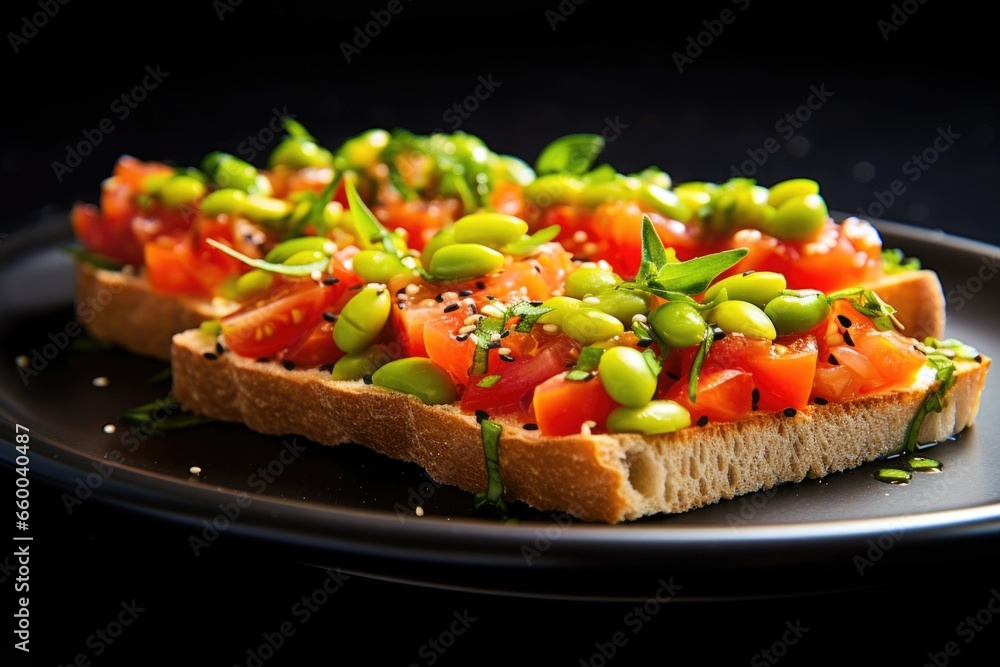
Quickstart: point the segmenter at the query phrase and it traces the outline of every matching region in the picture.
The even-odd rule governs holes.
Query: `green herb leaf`
[[[531,302],[523,301],[514,305],[508,312],[508,317],[520,317],[519,323],[515,326],[515,331],[519,333],[531,333],[532,328],[541,316],[555,309],[554,308],[531,304]]]
[[[89,264],[99,269],[113,270],[121,270],[126,264],[101,254],[88,251],[81,247],[77,246],[64,246],[61,250],[71,256],[78,261]]]
[[[567,373],[566,379],[573,381],[584,381],[590,379],[598,368],[600,359],[603,356],[604,349],[594,346],[587,346],[582,349],[577,362],[572,370]]]
[[[488,352],[495,347],[492,343],[492,335],[503,333],[506,318],[483,317],[478,321],[476,332],[471,336],[476,344],[471,372],[472,375],[482,375],[488,373]]]
[[[261,259],[250,258],[234,249],[211,238],[205,238],[208,244],[233,257],[255,268],[285,275],[294,276],[306,276],[316,271],[325,271],[329,266],[329,258],[302,265],[288,265],[269,262]]]
[[[357,191],[352,179],[348,178],[345,182],[345,187],[348,201],[358,238],[359,245],[364,249],[370,249],[380,246],[392,254],[396,254],[397,250],[391,239],[390,233],[382,224],[363,201]]]
[[[306,129],[303,125],[289,116],[284,116],[281,121],[284,128],[288,135],[310,141],[315,141],[315,139]]]
[[[643,264],[652,263],[655,268],[655,272],[659,272],[661,268],[667,265],[670,260],[660,237],[648,215],[644,214],[642,220],[641,257]]]
[[[703,363],[709,352],[714,339],[714,331],[711,326],[706,326],[705,334],[694,359],[689,373],[688,394],[689,399],[692,403],[696,403],[697,393],[698,381]]]
[[[561,228],[557,225],[553,225],[541,229],[533,234],[507,245],[503,250],[506,254],[518,256],[527,255],[540,246],[551,241],[557,237]]]
[[[141,425],[144,432],[162,436],[171,431],[187,428],[203,424],[216,422],[217,420],[186,411],[182,407],[176,400],[169,396],[165,399],[160,399],[129,410],[121,415],[121,419],[128,423]]]
[[[871,318],[877,329],[883,331],[895,329],[902,330],[903,326],[894,316],[895,308],[885,302],[872,290],[861,287],[855,287],[838,291],[826,296],[830,303],[838,299],[848,299],[856,311]]]
[[[579,175],[585,174],[605,147],[605,140],[601,135],[580,133],[561,137],[548,144],[540,153],[535,164],[535,171],[538,176],[553,173],[567,173]]]
[[[487,472],[487,491],[475,494],[474,505],[477,510],[491,508],[506,517],[508,510],[507,506],[503,498],[504,486],[499,464],[499,449],[502,426],[488,419],[484,419],[480,422]]]
[[[655,278],[650,284],[662,289],[679,292],[690,295],[703,293],[717,276],[737,263],[750,251],[746,248],[736,248],[695,258],[681,262],[668,263],[660,267]]]
[[[309,210],[301,219],[296,222],[291,231],[290,237],[300,236],[308,224],[312,223],[316,229],[319,235],[325,235],[326,226],[325,213],[327,205],[331,202],[334,194],[343,176],[339,173],[324,189],[318,196],[311,192],[307,194],[310,202]]]
[[[902,250],[897,248],[884,248],[882,252],[882,264],[884,272],[889,275],[902,273],[921,269],[921,263],[919,259],[915,258],[906,258]]]
[[[498,374],[494,374],[485,376],[477,382],[477,386],[483,388],[489,388],[493,386],[500,380],[502,376]]]
[[[643,351],[643,356],[646,363],[654,377],[658,377],[662,370],[662,364],[658,359],[656,355],[652,350],[648,349]]]
[[[918,444],[919,431],[925,418],[931,411],[940,412],[943,408],[946,395],[957,379],[954,362],[950,358],[939,355],[931,355],[927,357],[927,361],[936,371],[937,387],[929,392],[910,425],[904,444],[890,453],[895,454],[905,450],[911,452],[915,450]]]

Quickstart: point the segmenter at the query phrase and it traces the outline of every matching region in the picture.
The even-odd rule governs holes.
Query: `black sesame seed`
[[[474,315],[478,314],[478,310],[475,304],[469,304],[468,306],[470,313]]]
[[[439,292],[434,298],[435,302],[442,303],[444,300],[443,296]]]
[[[500,334],[501,339],[508,337],[510,334],[510,330],[506,329]]]
[[[643,338],[638,340],[637,344],[641,347],[645,348],[651,346],[654,341],[650,338]]]
[[[758,388],[754,388],[752,392],[752,410],[757,412],[758,408],[758,404],[760,399],[760,392]]]
[[[847,317],[843,315],[838,315],[838,320],[843,327],[848,328],[852,326],[852,321]]]
[[[843,338],[845,342],[848,346],[854,347],[854,343],[850,335],[850,333],[845,331],[843,335]]]
[[[708,424],[709,420],[708,416],[707,415],[703,415],[697,420],[696,424],[700,427],[703,427]]]
[[[475,287],[480,290],[485,289],[485,283],[481,281],[479,281],[475,283]]]
[[[529,302],[531,306],[538,307],[542,306],[543,302],[541,301],[535,300]]]
[[[674,373],[670,371],[667,371],[666,373],[668,377],[676,381],[680,379],[680,377]]]
[[[572,262],[586,262],[590,261],[589,258],[585,257],[574,256],[570,258]]]
[[[365,285],[363,284],[357,284],[347,288],[350,290],[355,291],[363,289]]]
[[[507,355],[502,354],[498,357],[502,360],[506,362],[512,362],[515,360],[513,356]]]
[[[331,286],[336,284],[340,282],[340,279],[336,277],[327,277],[322,280],[322,284],[327,286]]]
[[[322,318],[328,322],[335,323],[338,319],[338,314],[328,311],[323,313]]]
[[[285,360],[281,362],[283,367],[287,370],[293,370],[295,367],[295,363],[289,360]]]
[[[500,341],[491,341],[488,345],[489,350],[490,349],[496,349],[502,346]]]
[[[480,423],[484,420],[488,419],[489,417],[488,413],[483,410],[476,410],[475,415],[477,423]]]
[[[205,352],[203,356],[207,359],[210,360],[214,360],[218,359],[218,355],[212,352]]]
[[[983,359],[982,355],[981,354],[977,354],[977,356],[973,359],[978,363],[982,363]]]
[[[446,313],[454,312],[460,308],[460,303],[453,303],[446,306],[443,310],[443,312]]]
[[[717,342],[725,337],[725,332],[720,329],[715,329],[713,335],[713,342]]]
[[[468,297],[473,295],[475,291],[467,289],[463,289],[458,292],[459,297]]]
[[[370,374],[366,374],[363,376],[363,380],[364,384],[368,385],[372,385],[373,384],[372,375]]]
[[[827,405],[828,403],[827,399],[818,396],[814,398],[814,403],[818,405]]]
[[[266,357],[261,357],[256,360],[259,363],[266,363],[270,362],[270,359]]]
[[[524,430],[538,430],[538,425],[534,423],[525,423],[523,426]]]
[[[461,334],[457,335],[456,340],[460,342],[463,342],[469,338],[470,334],[466,333],[465,334]]]
[[[222,355],[225,351],[225,349],[221,342],[216,342],[216,352],[218,355]]]
[[[333,368],[334,368],[334,364],[325,364],[319,367],[320,371],[328,373],[332,372]]]
[[[787,417],[794,417],[797,413],[797,411],[793,408],[789,407],[789,408],[784,409],[783,414]]]
[[[405,302],[399,301],[397,301],[397,308],[401,310],[405,309]]]
[[[833,365],[839,365],[839,362],[832,353],[831,353],[828,358],[828,363],[829,363]]]
[[[742,276],[745,277],[755,273],[755,270],[749,270],[747,271],[742,273]]]

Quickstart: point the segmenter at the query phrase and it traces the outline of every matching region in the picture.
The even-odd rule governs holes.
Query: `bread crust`
[[[504,426],[498,450],[506,498],[521,500],[538,509],[564,511],[586,521],[615,523],[657,513],[679,513],[751,492],[853,468],[886,455],[900,445],[929,388],[936,385],[932,371],[925,369],[911,387],[870,395],[845,404],[812,405],[790,417],[780,413],[754,413],[737,422],[708,424],[658,436],[642,436],[637,434],[545,436],[503,416],[493,418]],[[254,361],[229,352],[217,355],[217,339],[194,329],[173,336],[173,395],[186,409],[221,420],[240,422],[261,434],[299,434],[325,446],[356,442],[390,457],[420,464],[434,480],[473,492],[486,490],[487,476],[480,428],[474,416],[463,414],[456,405],[428,406],[415,397],[355,381],[333,381],[321,370],[288,370],[276,363]],[[982,356],[980,361],[959,361],[956,381],[941,412],[928,414],[918,435],[921,442],[940,441],[974,424],[991,359]]]
[[[99,269],[85,262],[77,261],[75,268],[75,295],[77,319],[92,338],[118,345],[134,353],[170,361],[171,337],[176,333],[199,326],[202,321],[227,315],[236,309],[236,302],[158,293],[152,290],[147,280],[140,275],[115,270]]]

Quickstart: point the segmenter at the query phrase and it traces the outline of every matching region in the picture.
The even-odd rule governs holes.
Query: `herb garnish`
[[[831,304],[838,299],[848,299],[856,311],[870,318],[876,327],[881,331],[896,329],[901,331],[904,327],[895,316],[895,308],[884,301],[873,290],[861,287],[854,287],[830,293],[826,298]]]
[[[889,275],[902,273],[921,269],[921,263],[919,259],[912,257],[906,257],[901,249],[895,248],[886,248],[882,250],[882,264],[884,272]]]
[[[488,478],[486,491],[475,495],[474,505],[477,510],[490,508],[501,513],[503,517],[507,516],[508,508],[503,498],[504,486],[499,464],[499,448],[502,426],[488,419],[482,419],[480,423]]]
[[[566,379],[572,381],[585,381],[593,378],[598,367],[601,356],[603,355],[604,349],[594,346],[587,346],[582,349],[577,362],[573,369],[567,373]]]
[[[184,410],[180,404],[173,397],[169,396],[165,399],[161,399],[136,407],[125,412],[121,415],[121,419],[126,422],[142,426],[144,432],[162,436],[172,431],[208,423],[216,422],[217,420],[192,413]]]
[[[488,356],[489,350],[500,346],[494,343],[494,336],[502,336],[506,329],[507,321],[515,317],[520,319],[513,330],[518,333],[529,333],[542,315],[554,309],[541,306],[528,301],[523,301],[508,307],[497,299],[490,297],[490,305],[499,313],[500,317],[483,317],[479,319],[476,330],[471,337],[476,344],[471,372],[472,375],[481,375],[488,372]]]
[[[596,158],[603,150],[605,146],[605,140],[600,134],[594,134],[581,133],[568,135],[556,139],[542,149],[535,163],[535,172],[539,175],[555,173],[566,173],[582,175],[588,171]]]
[[[530,253],[536,248],[556,238],[561,230],[560,226],[556,225],[552,225],[541,229],[533,234],[507,245],[503,250],[506,254],[518,256],[526,255]]]
[[[81,247],[77,246],[66,246],[61,249],[77,260],[91,265],[98,269],[115,270],[121,270],[125,265],[125,263],[95,252],[88,251]]]
[[[301,265],[287,265],[249,257],[230,247],[211,238],[206,238],[206,243],[252,267],[266,271],[292,276],[304,276],[309,275],[316,271],[325,271],[329,266],[329,258]]]

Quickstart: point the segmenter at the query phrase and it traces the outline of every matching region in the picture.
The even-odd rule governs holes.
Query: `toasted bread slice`
[[[739,422],[709,424],[659,436],[583,434],[551,438],[500,417],[494,419],[504,426],[498,458],[508,499],[519,499],[538,509],[565,511],[587,521],[615,523],[657,513],[678,513],[780,484],[820,477],[878,459],[898,447],[929,390],[937,385],[932,371],[926,367],[912,386],[867,396],[845,404],[812,405],[789,418],[782,413],[754,413]],[[241,423],[264,434],[298,434],[325,445],[357,442],[392,458],[420,464],[434,480],[479,493],[487,488],[487,476],[481,430],[477,420],[454,405],[428,406],[415,397],[355,381],[334,381],[321,370],[288,370],[278,363],[262,363],[227,352],[217,355],[217,338],[193,329],[173,337],[173,396],[187,409],[213,418]],[[942,440],[973,424],[991,360],[983,356],[980,361],[959,361],[956,382],[946,397],[944,409],[927,417],[919,433],[921,443]]]
[[[203,321],[224,316],[234,311],[237,306],[236,302],[159,293],[154,291],[145,278],[137,274],[97,268],[85,262],[76,262],[75,297],[78,318],[90,336],[102,341],[118,345],[132,352],[169,361],[172,335],[198,326]]]

